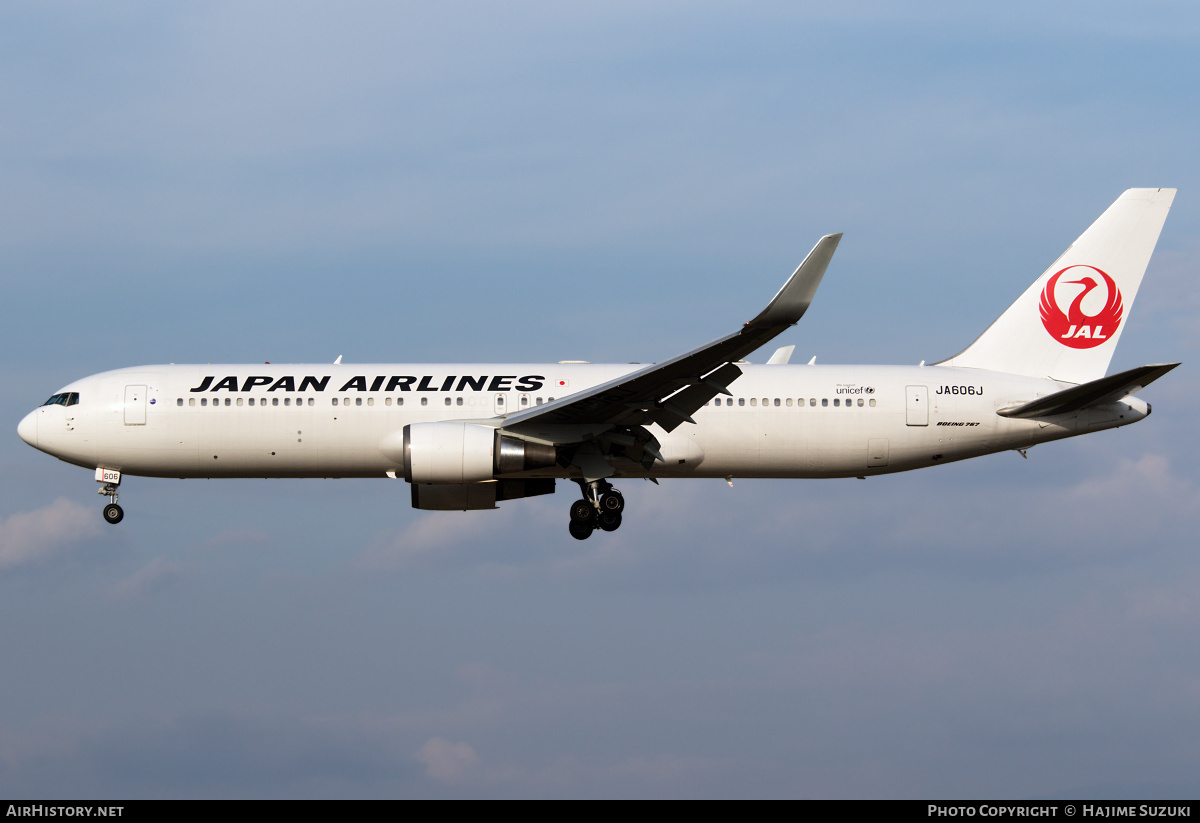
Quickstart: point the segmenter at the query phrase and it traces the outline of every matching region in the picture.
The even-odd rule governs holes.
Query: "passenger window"
[[[207,398],[201,398],[201,406],[207,406]]]
[[[826,407],[830,404],[827,398],[822,398],[821,401],[821,405],[822,407]]]
[[[239,398],[236,399],[236,405],[240,407],[241,406],[243,406],[243,399],[239,397]]]
[[[183,406],[183,398],[178,398],[177,401],[177,406]]]
[[[527,406],[529,401],[527,395],[522,395],[520,401],[520,405]],[[461,398],[460,400],[460,406],[461,404]]]
[[[738,406],[740,407],[745,405],[745,398],[738,398]]]
[[[315,398],[310,397],[308,400],[307,404],[310,406],[314,406],[315,404]]]
[[[357,406],[361,406],[362,404],[362,398],[360,397],[356,397],[355,400],[355,405]]]
[[[367,399],[367,405],[369,406],[373,406],[374,404],[374,399],[375,398],[371,397]]]
[[[767,398],[763,398],[762,400],[762,404],[764,407],[769,406],[769,399]]]
[[[452,403],[452,400],[449,396],[444,399],[444,404],[449,407]]]
[[[337,407],[338,403],[338,398],[334,397],[333,399],[332,397],[332,405]]]
[[[279,399],[278,397],[274,397],[273,399],[272,397],[272,406],[278,406],[279,404]]]
[[[248,399],[248,404],[253,407],[255,404],[255,398],[252,397]]]
[[[787,398],[786,401],[786,406],[790,408],[793,404],[793,399],[791,398]]]
[[[840,399],[838,398],[834,398],[833,401],[833,406],[835,407],[839,407],[840,405]]]
[[[750,398],[750,404],[753,408],[757,406],[757,398]]]
[[[781,405],[781,402],[779,398],[775,398],[774,401],[774,406],[778,407],[779,406]],[[790,399],[789,401],[789,406],[790,404]]]
[[[421,405],[425,407],[428,403],[428,398],[426,397],[422,397],[421,400]]]
[[[284,399],[284,405],[286,406],[290,406],[291,404],[291,399],[292,398],[288,397]]]
[[[189,398],[189,406],[193,406],[193,408],[196,404],[196,399],[194,398]]]
[[[404,404],[404,400],[401,396],[400,398],[396,398],[396,404],[397,406],[401,406]]]
[[[385,397],[385,406],[389,406],[389,408],[392,404],[392,399],[391,397],[387,397],[386,399]]]
[[[535,400],[536,405],[542,405],[543,403],[543,398],[539,397],[538,396]]]
[[[463,406],[464,402],[463,398],[460,396],[456,398],[456,405],[459,406]]]
[[[862,398],[858,398],[857,400],[857,404],[860,408],[864,405],[864,401]]]
[[[348,406],[350,405],[350,400],[348,397],[344,397],[343,400],[343,405]]]
[[[876,405],[876,401],[873,397],[869,402],[869,406],[871,407],[875,407]]]

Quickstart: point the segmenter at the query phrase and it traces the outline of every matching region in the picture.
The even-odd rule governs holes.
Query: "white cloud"
[[[416,758],[426,766],[426,776],[437,781],[447,783],[456,783],[465,780],[474,773],[479,763],[479,759],[472,747],[465,743],[454,743],[441,737],[434,737],[427,741],[418,752]]]
[[[109,597],[114,600],[121,600],[134,598],[162,588],[189,572],[191,568],[188,564],[159,557],[155,557],[133,574],[109,586]]]
[[[378,537],[355,559],[355,567],[365,571],[403,571],[431,563],[439,554],[446,555],[457,549],[479,543],[498,531],[504,531],[513,526],[513,511],[508,507],[495,511],[469,512],[439,512],[422,514],[394,535]]]
[[[95,511],[65,498],[60,498],[50,505],[31,512],[13,514],[0,522],[0,571],[49,562],[73,544],[97,535],[100,530],[100,519]]]

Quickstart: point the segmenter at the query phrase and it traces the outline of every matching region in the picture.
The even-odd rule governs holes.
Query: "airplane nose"
[[[38,445],[37,423],[38,413],[34,411],[25,416],[18,426],[17,432],[21,439],[26,443],[36,448]]]

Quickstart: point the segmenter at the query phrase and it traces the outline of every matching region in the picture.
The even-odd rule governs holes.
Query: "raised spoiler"
[[[1018,406],[1009,407],[996,411],[999,415],[1012,418],[1034,418],[1069,413],[1091,406],[1114,401],[1140,390],[1179,365],[1179,363],[1147,365],[1078,385]]]

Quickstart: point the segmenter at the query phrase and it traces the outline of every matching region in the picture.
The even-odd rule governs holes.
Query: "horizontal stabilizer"
[[[1003,417],[1022,418],[1043,417],[1074,412],[1089,406],[1114,401],[1140,390],[1179,365],[1179,363],[1147,365],[1072,387],[1018,406],[1001,409],[997,413]]]

